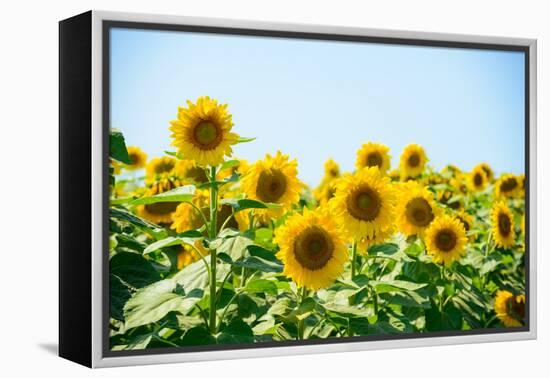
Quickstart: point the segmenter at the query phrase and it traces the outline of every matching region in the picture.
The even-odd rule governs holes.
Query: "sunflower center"
[[[129,158],[129,159],[131,163],[131,165],[133,165],[137,163],[139,159],[137,155],[138,154],[130,153],[128,154]]]
[[[199,146],[202,149],[208,150],[213,149],[218,146],[221,141],[222,136],[218,127],[214,124],[208,121],[202,121],[196,125],[193,131],[194,140]]]
[[[331,168],[333,169],[330,169],[329,174],[333,177],[337,177],[339,174],[339,170],[335,168]]]
[[[294,255],[299,264],[310,270],[316,270],[321,269],[325,266],[332,256],[334,251],[334,245],[331,238],[325,230],[317,226],[310,226],[297,237],[294,243]]]
[[[347,204],[347,208],[350,214],[357,219],[365,221],[372,221],[379,215],[381,208],[381,200],[379,194],[370,187],[364,187],[356,190],[348,197]]]
[[[481,186],[483,181],[482,176],[481,178],[481,174],[477,173],[474,176],[474,182],[475,186]]]
[[[511,222],[509,217],[505,214],[501,213],[498,217],[498,223],[499,231],[503,236],[507,236],[510,234],[511,230]]]
[[[420,156],[416,153],[412,153],[408,158],[408,162],[409,166],[414,168],[415,167],[419,166],[420,162]]]
[[[408,221],[416,226],[421,227],[425,227],[431,223],[434,218],[434,215],[431,207],[427,200],[423,198],[415,198],[407,203],[406,208],[406,216]]]
[[[436,244],[439,249],[444,252],[449,252],[455,247],[457,243],[457,239],[455,234],[452,230],[445,229],[438,232],[435,239]]]
[[[521,320],[523,321],[525,317],[525,303],[522,301],[517,302],[517,298],[518,297],[514,296],[508,299],[506,303],[507,311],[509,315],[513,317],[517,320]]]
[[[274,169],[269,170],[261,172],[259,177],[257,186],[256,190],[256,194],[261,201],[266,202],[276,202],[285,194],[287,187],[287,180],[284,174],[280,170]]]
[[[174,212],[179,204],[179,202],[160,202],[158,203],[151,204],[145,205],[145,207],[146,211],[152,214],[159,215],[165,215]]]
[[[517,181],[516,179],[512,177],[513,178],[509,178],[503,181],[500,188],[501,188],[501,191],[506,192],[514,190],[518,185]]]
[[[382,167],[383,161],[383,159],[380,153],[376,152],[371,152],[373,153],[369,153],[366,159],[366,165],[369,167]]]
[[[457,217],[462,224],[466,232],[468,232],[470,228],[469,224],[464,219],[459,216],[457,216]]]

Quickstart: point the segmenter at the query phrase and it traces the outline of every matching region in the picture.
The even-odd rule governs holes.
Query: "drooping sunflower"
[[[172,216],[179,204],[179,202],[159,202],[156,203],[137,206],[137,212],[139,216],[152,222],[158,224],[168,224],[172,223]],[[177,182],[168,178],[164,178],[153,183],[145,192],[145,196],[150,196],[159,194],[173,189],[179,186]]]
[[[278,208],[270,209],[256,209],[254,214],[264,221],[272,217],[279,217],[285,212],[291,209],[293,204],[297,203],[300,198],[300,192],[303,186],[297,175],[297,160],[289,160],[289,155],[283,155],[279,150],[274,157],[267,153],[264,159],[256,162],[249,168],[247,173],[241,180],[242,189],[246,194],[247,198],[261,201],[265,203],[272,203],[280,205]]]
[[[444,215],[435,219],[428,228],[425,233],[425,241],[428,254],[432,255],[434,261],[449,266],[455,261],[459,260],[464,253],[467,241],[466,234],[463,224],[456,218],[448,215]]]
[[[226,156],[231,156],[232,152],[231,146],[237,143],[239,136],[231,131],[233,125],[232,116],[227,109],[227,104],[219,104],[216,100],[206,96],[198,98],[196,104],[187,100],[187,108],[181,106],[178,110],[177,120],[171,121],[170,129],[172,132],[171,137],[173,138],[172,145],[176,146],[178,151],[184,158],[194,160],[199,166],[215,166],[221,164]]]
[[[312,212],[305,208],[303,214],[297,213],[287,219],[286,223],[275,230],[274,242],[279,245],[280,249],[276,256],[284,263],[283,274],[293,280],[297,286],[315,290],[329,286],[344,271],[344,265],[348,259],[348,255],[344,238],[332,217],[323,208]]]
[[[147,154],[140,148],[136,146],[128,146],[127,149],[128,154],[131,164],[125,164],[123,168],[130,170],[135,170],[140,169],[144,167],[147,161]]]
[[[406,146],[401,155],[399,168],[401,175],[401,179],[404,181],[411,178],[414,178],[420,175],[423,171],[428,159],[424,150],[420,145],[416,144],[410,144]]]
[[[329,158],[324,164],[324,175],[325,179],[335,179],[339,177],[340,177],[340,168],[338,163],[331,158]]]
[[[511,211],[505,202],[499,201],[494,204],[491,214],[492,230],[492,235],[496,245],[505,248],[512,247],[515,243],[515,235],[513,215]]]
[[[207,218],[208,214],[208,208],[209,194],[208,190],[196,190],[192,201],[193,205],[189,203],[185,202],[180,203],[172,215],[172,223],[170,228],[179,233],[200,228],[204,223],[204,221],[197,209],[201,209]]]
[[[480,167],[484,171],[489,182],[492,183],[494,180],[494,173],[492,169],[489,164],[485,163],[481,163],[477,165],[476,168]]]
[[[483,191],[486,187],[489,181],[487,175],[485,171],[482,167],[478,165],[466,176],[467,180],[467,184],[471,191],[476,192]]]
[[[367,167],[353,174],[346,174],[338,182],[334,198],[329,203],[332,213],[343,228],[349,238],[359,241],[363,238],[373,238],[378,234],[386,232],[393,224],[396,212],[397,194],[388,177],[383,175],[377,167]]]
[[[199,260],[202,254],[203,257],[209,255],[210,251],[204,247],[200,241],[196,241],[192,246],[188,244],[182,244],[177,254],[177,269],[180,270],[192,263]]]
[[[521,190],[520,185],[518,179],[515,175],[511,174],[503,174],[499,178],[495,184],[495,196],[498,198],[515,198],[519,196]]]
[[[464,227],[469,241],[474,241],[476,237],[477,236],[473,233],[470,232],[474,229],[474,219],[471,215],[464,211],[464,209],[460,209],[456,214],[457,219],[461,222]]]
[[[147,164],[145,168],[146,175],[146,182],[150,184],[156,181],[160,181],[173,175],[174,171],[177,161],[176,159],[168,156],[164,156],[162,157],[157,157],[150,160]]]
[[[422,236],[429,225],[440,213],[440,209],[437,205],[434,199],[433,193],[426,188],[413,181],[409,181],[401,185],[399,192],[399,201],[397,207],[397,218],[399,230],[406,236],[417,235]]]
[[[387,173],[390,167],[390,162],[389,147],[383,144],[369,142],[363,145],[357,152],[357,156],[355,165],[357,170],[360,170],[366,167],[377,167],[383,173]]]
[[[496,294],[494,306],[495,313],[501,322],[507,327],[519,327],[523,326],[525,318],[525,295],[515,295],[508,291],[504,290],[498,290]]]

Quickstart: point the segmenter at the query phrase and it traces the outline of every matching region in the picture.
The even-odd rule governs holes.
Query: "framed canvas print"
[[[536,40],[258,22],[91,11],[60,22],[60,356],[91,367],[97,367],[387,348],[528,339],[536,338]]]

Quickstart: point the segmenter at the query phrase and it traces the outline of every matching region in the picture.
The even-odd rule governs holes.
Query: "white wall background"
[[[550,42],[550,31],[548,1],[464,0],[454,3],[438,0],[335,1],[311,0],[226,1],[222,0],[196,1],[181,0],[57,1],[20,1],[3,2],[0,26],[0,90],[2,102],[0,113],[0,162],[1,166],[0,205],[0,375],[4,377],[43,376],[72,377],[118,377],[125,375],[136,377],[193,377],[197,376],[252,377],[339,377],[348,376],[381,377],[405,376],[410,377],[497,377],[544,376],[547,372],[550,337],[548,288],[550,284],[546,255],[549,243],[543,236],[547,225],[548,202],[543,196],[548,190],[550,154],[546,145],[550,134],[546,128],[550,99],[549,51],[545,45]],[[539,337],[538,341],[390,350],[382,351],[140,367],[91,371],[56,357],[57,329],[57,230],[58,66],[58,21],[89,9],[97,9],[187,15],[409,30],[509,36],[537,38],[539,42],[539,89],[538,94],[539,116],[538,239],[539,249]]]

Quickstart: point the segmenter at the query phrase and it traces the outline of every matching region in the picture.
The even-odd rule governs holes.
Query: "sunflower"
[[[112,169],[112,173],[113,175],[117,175],[120,174],[121,170],[121,165],[117,160],[111,159],[110,160],[110,166]]]
[[[313,196],[317,201],[320,206],[324,206],[333,198],[336,191],[336,186],[337,180],[330,180],[327,182],[321,183],[313,192]]]
[[[176,167],[177,159],[167,156],[152,158],[146,165],[145,170],[146,182],[150,184],[157,181],[170,177],[174,174],[174,168]]]
[[[455,177],[450,180],[449,185],[453,187],[456,191],[465,195],[469,193],[469,188],[467,183],[467,179],[468,175],[466,174],[457,174]]]
[[[208,190],[196,190],[196,191],[192,200],[192,204],[185,202],[180,203],[172,215],[172,223],[170,228],[179,233],[200,228],[204,223],[204,221],[197,209],[201,209],[207,218],[208,214],[209,192]]]
[[[366,167],[377,167],[383,173],[387,173],[390,167],[390,160],[389,149],[386,145],[375,143],[369,142],[363,145],[357,152],[357,156],[355,165],[357,170],[360,170]]]
[[[352,175],[347,173],[338,182],[335,196],[330,202],[331,209],[338,222],[344,229],[348,237],[352,238],[358,241],[364,238],[373,238],[378,234],[385,232],[391,227],[394,221],[397,197],[396,192],[388,177],[383,175],[377,167],[369,167],[361,170]]]
[[[178,110],[177,120],[171,121],[170,129],[172,132],[171,137],[173,138],[172,145],[177,147],[178,151],[184,158],[194,160],[198,165],[205,166],[209,165],[214,166],[221,164],[224,160],[224,156],[231,156],[232,152],[231,145],[236,144],[239,138],[237,134],[230,132],[233,126],[232,117],[228,112],[227,108],[227,104],[222,105],[217,102],[218,101],[207,96],[198,97],[196,104],[187,101],[188,108],[180,107]]]
[[[137,212],[139,216],[154,223],[161,224],[168,224],[172,223],[172,216],[179,204],[179,202],[158,202],[153,204],[139,205],[137,208]],[[179,186],[177,181],[165,178],[153,183],[151,187],[146,190],[145,196],[151,196],[171,190]]]
[[[474,241],[476,236],[475,233],[470,233],[473,229],[474,223],[474,218],[469,214],[464,211],[464,209],[459,210],[456,215],[457,219],[461,222],[465,229],[469,241]]]
[[[399,201],[397,207],[397,218],[399,229],[404,235],[408,236],[415,235],[422,236],[426,229],[440,212],[440,210],[434,199],[433,193],[426,188],[413,181],[409,181],[401,186],[399,191],[400,195]]]
[[[520,186],[520,182],[516,176],[512,174],[503,174],[497,181],[495,184],[495,196],[498,198],[515,198],[519,196],[521,190]]]
[[[192,160],[187,159],[177,160],[173,169],[174,174],[181,178],[184,181],[193,184],[202,184],[208,182],[208,178],[205,169],[199,166]]]
[[[293,280],[297,286],[315,290],[329,286],[344,271],[344,265],[348,259],[348,255],[344,239],[332,217],[324,210],[310,211],[305,207],[303,215],[296,213],[288,219],[285,224],[275,230],[274,242],[279,245],[280,249],[276,256],[284,263],[283,274]]]
[[[519,327],[523,326],[525,317],[525,295],[515,295],[508,291],[504,290],[497,290],[494,306],[495,313],[502,323],[507,327]]]
[[[485,171],[482,167],[478,165],[467,175],[467,184],[471,191],[476,192],[481,191],[485,189],[488,183],[488,179],[487,175]]]
[[[340,177],[340,169],[338,163],[331,158],[324,163],[324,170],[325,178],[332,179],[334,179]]]
[[[417,144],[408,144],[405,148],[400,158],[400,163],[399,167],[401,174],[401,179],[404,181],[410,178],[414,178],[420,175],[423,171],[428,159],[423,148]]]
[[[455,261],[459,260],[463,255],[467,241],[465,230],[463,224],[456,218],[448,215],[444,215],[435,219],[428,228],[425,233],[425,241],[428,254],[432,255],[433,259],[436,263],[442,263],[449,267]]]
[[[489,182],[492,183],[494,180],[494,173],[491,167],[486,163],[481,163],[477,165],[476,168],[480,168],[484,171]]]
[[[274,203],[281,206],[273,209],[255,209],[255,215],[260,217],[261,220],[266,221],[273,217],[279,217],[285,212],[291,209],[293,204],[297,203],[300,198],[300,192],[303,186],[297,175],[297,160],[289,160],[289,155],[283,155],[279,150],[275,156],[267,154],[264,160],[257,161],[249,168],[247,173],[242,180],[242,189],[246,194],[248,198],[261,201],[265,203]]]
[[[180,270],[192,263],[199,260],[202,254],[203,257],[209,255],[209,250],[203,247],[202,243],[199,241],[194,242],[194,247],[188,244],[182,244],[177,254],[177,269]]]
[[[522,174],[516,177],[519,183],[519,187],[518,196],[520,198],[525,198],[525,174]]]
[[[494,203],[491,215],[492,229],[492,234],[496,245],[503,248],[512,247],[515,243],[515,234],[513,217],[511,211],[503,201]]]
[[[139,147],[135,146],[128,146],[127,149],[128,154],[131,164],[125,164],[124,167],[129,170],[135,170],[140,169],[144,167],[147,161],[147,154],[140,149]]]

